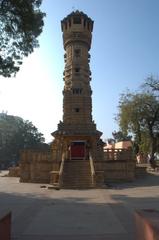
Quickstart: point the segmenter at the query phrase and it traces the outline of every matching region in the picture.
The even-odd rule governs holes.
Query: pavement
[[[6,177],[6,172],[2,171],[0,174],[0,210],[6,211],[11,210],[12,214],[12,240],[87,240],[136,240],[136,228],[134,214],[136,210],[147,209],[152,209],[159,210],[159,172],[152,172],[142,178],[137,179],[133,182],[116,184],[108,184],[104,189],[76,190],[68,190],[64,189],[58,190],[52,189],[48,189],[49,185],[45,184],[19,183],[19,179],[14,177]]]

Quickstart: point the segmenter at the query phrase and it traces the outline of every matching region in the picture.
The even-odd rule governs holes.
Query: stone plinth
[[[20,177],[20,167],[18,166],[16,167],[11,167],[9,168],[9,172],[8,176],[11,177]]]
[[[95,162],[95,166],[96,172],[103,172],[104,176],[104,181],[107,182],[111,182],[126,181],[130,181],[134,180],[135,176],[135,162],[126,160],[115,160],[113,161],[111,160],[109,161]]]
[[[50,183],[50,171],[51,171],[53,166],[52,159],[52,155],[50,152],[44,151],[29,150],[25,150],[21,152],[20,171],[20,181],[23,182],[45,183]]]

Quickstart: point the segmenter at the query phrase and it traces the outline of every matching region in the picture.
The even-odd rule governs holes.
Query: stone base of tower
[[[51,145],[51,148],[49,152],[39,151],[30,150],[22,151],[21,155],[20,168],[20,182],[27,182],[50,183],[61,188],[89,188],[96,187],[99,183],[104,184],[104,175],[100,174],[100,178],[95,171],[95,162],[104,162],[103,147],[103,143],[100,138],[101,132],[97,131],[94,123],[83,126],[84,125],[76,126],[67,126],[62,123],[58,124],[58,130],[53,133],[54,139]]]
[[[53,137],[55,138],[52,144],[52,149],[55,154],[56,151],[56,159],[60,159],[58,160],[61,161],[63,155],[66,160],[71,160],[72,158],[76,158],[76,156],[73,156],[74,154],[76,155],[76,150],[77,152],[77,159],[78,157],[78,148],[80,152],[80,147],[81,145],[81,149],[83,145],[84,156],[80,156],[79,154],[79,158],[84,159],[89,159],[90,153],[94,160],[98,161],[104,160],[102,140],[100,138],[102,134],[103,133],[97,130],[96,131],[96,126],[94,123],[86,124],[65,124],[61,122],[58,126],[58,130],[52,133]]]
[[[47,183],[59,188],[81,189],[92,188],[99,188],[103,187],[105,182],[122,180],[127,181],[133,180],[135,176],[135,164],[129,152],[125,152],[117,154],[114,150],[116,160],[109,160],[112,153],[103,151],[103,143],[100,138],[101,132],[97,131],[94,124],[90,125],[82,129],[81,125],[81,131],[73,126],[65,126],[64,124],[60,123],[58,130],[53,133],[54,141],[52,142],[50,151],[25,150],[21,152],[20,171],[20,181],[22,182]],[[116,156],[122,156],[119,158]]]
[[[104,152],[100,153],[99,149],[99,145],[96,150],[96,156],[98,156],[98,160],[93,160],[91,153],[86,149],[90,150],[90,141],[88,145],[89,136],[85,137],[78,136],[76,139],[75,136],[64,138],[60,137],[55,139],[52,144],[52,148],[49,152],[30,150],[26,150],[21,152],[20,170],[20,182],[46,183],[51,184],[59,188],[68,188],[72,189],[79,188],[83,189],[90,188],[99,188],[103,187],[104,183],[115,181],[132,181],[135,177],[135,163],[131,157],[130,159],[130,154],[126,152],[127,156],[123,158],[115,160],[109,160],[100,158]],[[72,146],[66,144],[70,141],[73,146],[73,150],[71,150]],[[86,150],[85,155],[84,156],[83,146]],[[77,154],[76,156],[76,150],[78,150]]]
[[[90,124],[80,125],[66,125],[61,122],[58,126],[58,130],[52,134],[55,138],[52,144],[52,150],[54,157],[53,171],[51,173],[52,177],[51,178],[51,183],[56,185],[56,184],[63,188],[89,188],[96,187],[96,183],[95,168],[94,162],[104,161],[103,148],[103,143],[100,137],[102,133],[96,130],[96,127],[94,123]],[[104,184],[104,178],[100,178],[102,179],[102,184]]]

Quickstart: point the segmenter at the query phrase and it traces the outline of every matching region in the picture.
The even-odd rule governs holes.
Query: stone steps
[[[62,188],[74,188],[72,189],[79,188],[92,188],[92,183],[90,166],[89,161],[79,160],[68,160],[70,161],[66,161],[64,165],[63,176],[63,181]]]

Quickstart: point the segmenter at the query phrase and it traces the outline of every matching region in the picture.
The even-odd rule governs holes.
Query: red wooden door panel
[[[84,159],[85,157],[85,142],[72,142],[71,147],[71,159]]]

